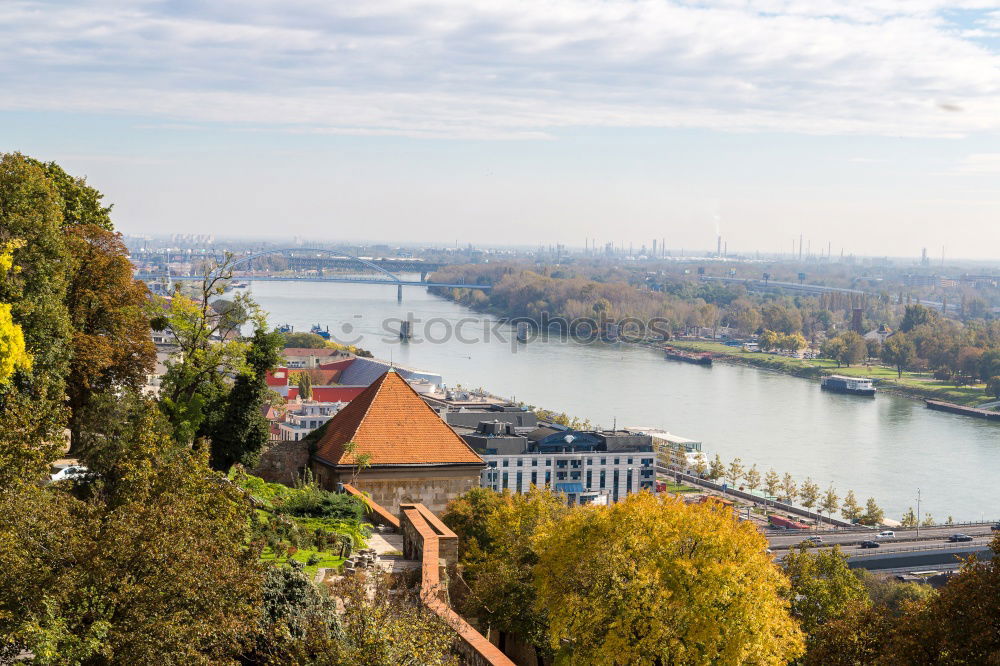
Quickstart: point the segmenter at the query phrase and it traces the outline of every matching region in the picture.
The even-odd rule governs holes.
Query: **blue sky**
[[[59,161],[106,193],[123,232],[282,235],[330,239],[582,245],[584,238],[639,244],[666,236],[670,248],[709,249],[719,228],[733,251],[785,251],[801,232],[813,245],[862,254],[917,255],[925,245],[934,254],[995,259],[1000,252],[1000,13],[995,2],[772,0],[689,2],[602,0],[379,0],[367,2],[217,0],[211,3],[95,0],[30,2],[14,0],[0,4],[0,147]]]

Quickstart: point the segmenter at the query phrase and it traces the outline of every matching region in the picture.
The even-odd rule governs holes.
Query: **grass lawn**
[[[700,489],[683,484],[673,483],[675,482],[666,482],[666,488],[665,492],[678,494],[689,493],[694,493],[701,492]]]
[[[829,374],[838,374],[848,376],[868,377],[877,380],[878,387],[894,390],[913,397],[934,399],[965,405],[976,405],[988,399],[984,391],[985,385],[958,386],[952,383],[935,379],[928,373],[904,371],[900,379],[895,369],[877,365],[867,366],[837,367],[837,363],[829,359],[800,359],[765,353],[747,352],[738,347],[731,347],[720,343],[704,341],[672,341],[668,343],[679,348],[716,354],[755,366],[804,377],[817,378]]]
[[[319,568],[326,568],[337,567],[345,561],[344,558],[337,556],[327,552],[308,549],[301,549],[294,553],[291,559],[302,562],[304,565],[313,554],[318,554],[319,560],[315,565],[307,565],[304,570],[309,579],[313,577]],[[284,557],[277,558],[271,548],[265,548],[261,555],[261,560],[267,562],[274,562],[280,564],[287,564],[289,558]]]

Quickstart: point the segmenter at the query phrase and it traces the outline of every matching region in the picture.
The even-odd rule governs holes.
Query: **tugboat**
[[[286,324],[278,327],[278,332],[283,333],[290,333],[294,331],[294,327],[286,323]]]
[[[711,354],[707,353],[694,353],[688,352],[669,346],[664,346],[664,355],[666,359],[686,362],[710,367],[714,363]]]
[[[876,390],[871,379],[867,378],[859,378],[836,375],[832,375],[823,378],[821,382],[821,388],[827,391],[872,397],[876,394]]]
[[[311,328],[310,332],[320,336],[321,337],[326,340],[330,340],[329,326],[324,330],[318,323]]]

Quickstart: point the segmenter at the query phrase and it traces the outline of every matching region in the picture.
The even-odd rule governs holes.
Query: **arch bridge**
[[[491,285],[426,281],[427,270],[439,267],[439,264],[424,264],[418,261],[400,261],[397,265],[395,260],[361,258],[340,251],[320,248],[285,248],[257,252],[234,258],[229,267],[234,270],[233,279],[248,279],[254,281],[300,281],[360,284],[385,284],[397,287],[397,298],[402,301],[402,287],[409,286],[476,289],[486,291],[491,290]],[[252,261],[273,255],[283,255],[290,259],[315,259],[317,255],[323,255],[330,265],[340,268],[359,266],[374,272],[376,276],[357,275],[343,276],[310,275],[304,276],[253,275]],[[169,280],[201,280],[204,276],[179,276],[140,274],[136,278],[149,281],[165,277]],[[385,266],[390,264],[400,272],[420,272],[420,280],[405,280]],[[244,265],[249,269],[250,275],[237,274]],[[219,268],[208,275],[216,278],[219,274]],[[302,257],[310,253],[313,257]]]

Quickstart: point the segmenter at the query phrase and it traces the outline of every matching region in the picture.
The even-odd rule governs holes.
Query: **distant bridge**
[[[402,286],[411,286],[476,289],[487,291],[491,289],[491,285],[484,285],[461,283],[430,282],[425,280],[427,270],[438,265],[426,265],[421,262],[402,262],[395,264],[394,260],[376,260],[352,256],[338,251],[319,248],[290,248],[263,251],[236,258],[228,268],[235,269],[245,265],[251,265],[251,276],[234,275],[232,279],[247,279],[253,281],[298,281],[344,283],[353,284],[384,284],[397,287],[397,298],[402,301]],[[309,259],[299,256],[303,253],[325,254],[337,267],[359,266],[372,271],[382,277],[309,275],[305,276],[252,276],[252,262],[256,259],[272,255],[283,255],[298,259]],[[172,281],[182,280],[187,281],[202,280],[204,276],[176,276],[165,274],[136,274],[135,277],[148,282],[165,279]],[[421,280],[405,280],[386,268],[387,263],[402,272],[408,268],[420,266]],[[217,269],[209,275],[217,278],[221,269]]]

